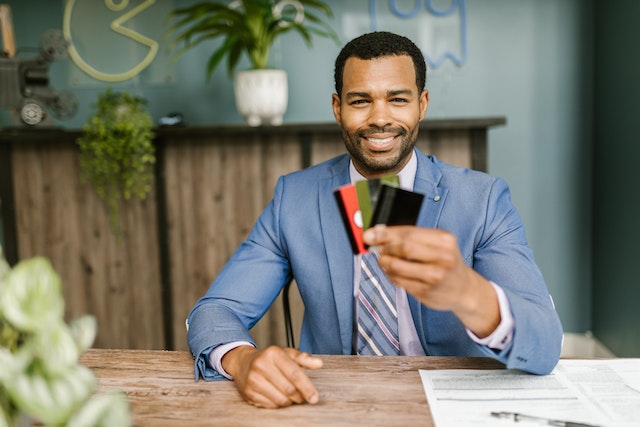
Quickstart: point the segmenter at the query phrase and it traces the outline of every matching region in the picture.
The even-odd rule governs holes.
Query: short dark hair
[[[357,37],[346,44],[340,52],[336,59],[334,72],[335,86],[336,92],[340,97],[343,85],[343,76],[345,64],[348,58],[353,57],[365,60],[389,56],[407,55],[411,57],[414,65],[417,87],[420,93],[424,90],[426,82],[426,65],[424,57],[420,49],[409,39],[403,36],[389,32],[380,31],[376,32],[367,33]]]

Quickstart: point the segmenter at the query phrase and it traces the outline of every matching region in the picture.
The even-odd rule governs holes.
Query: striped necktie
[[[388,279],[384,273],[379,267],[376,254],[370,252],[362,255],[361,260],[361,275],[358,299],[358,328],[357,354],[364,355],[399,355],[398,321],[396,307],[396,287]]]

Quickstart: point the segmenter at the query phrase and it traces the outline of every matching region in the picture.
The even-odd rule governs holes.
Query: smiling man
[[[279,179],[272,199],[245,242],[241,244],[203,298],[197,302],[188,317],[188,341],[196,363],[196,378],[234,380],[240,393],[251,404],[272,409],[298,403],[316,403],[321,398],[304,370],[321,368],[323,362],[312,354],[480,356],[495,358],[509,367],[537,374],[550,373],[560,357],[562,327],[525,236],[522,222],[511,202],[507,183],[484,173],[448,165],[415,149],[419,125],[427,110],[426,67],[421,51],[408,38],[387,32],[373,32],[354,39],[343,48],[335,62],[336,93],[331,97],[334,114],[349,153]],[[415,226],[374,227],[365,233],[365,242],[377,247],[377,254],[353,255],[332,192],[342,185],[393,173],[399,175],[401,187],[426,195]],[[295,277],[305,308],[299,349],[272,347],[257,349],[248,330],[263,316],[290,278]],[[369,300],[366,281],[385,292]],[[379,300],[385,302],[389,317],[378,314]],[[367,312],[379,322],[367,323]]]

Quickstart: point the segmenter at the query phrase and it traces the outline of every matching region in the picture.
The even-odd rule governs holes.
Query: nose
[[[380,100],[381,101],[376,101],[371,104],[371,108],[369,120],[370,124],[378,127],[382,128],[392,123],[391,112],[387,103],[387,102]]]

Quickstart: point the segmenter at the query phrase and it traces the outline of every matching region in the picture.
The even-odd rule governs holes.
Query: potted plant
[[[217,1],[203,1],[188,7],[176,9],[168,16],[172,24],[167,32],[176,35],[170,44],[173,49],[177,49],[176,57],[206,41],[214,39],[221,39],[221,43],[211,54],[207,63],[206,74],[208,80],[220,63],[226,58],[228,74],[233,75],[244,53],[251,63],[251,70],[236,73],[234,81],[236,104],[239,112],[252,127],[265,123],[276,125],[281,124],[287,102],[287,76],[285,71],[268,68],[269,54],[274,41],[281,35],[291,31],[297,32],[310,47],[313,35],[331,38],[339,44],[337,33],[320,17],[332,18],[332,11],[325,2],[317,0],[236,0],[231,2]],[[275,87],[278,92],[273,92],[269,87]]]
[[[98,95],[96,106],[97,110],[84,126],[82,136],[76,141],[80,149],[80,162],[83,178],[91,182],[107,210],[112,231],[120,238],[119,216],[120,204],[123,200],[129,200],[134,195],[144,200],[150,190],[153,177],[153,165],[155,161],[155,149],[152,142],[154,135],[152,131],[153,119],[146,109],[146,100],[126,92],[114,92],[110,88]]]

